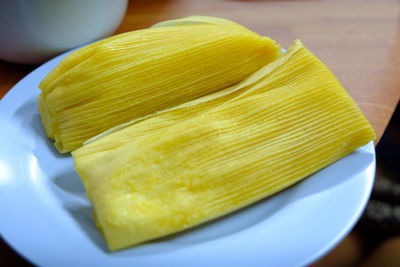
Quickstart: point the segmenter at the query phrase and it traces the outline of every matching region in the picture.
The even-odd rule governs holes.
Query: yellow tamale
[[[281,53],[279,45],[267,37],[262,37],[238,24],[220,19],[194,17],[190,20],[204,20],[193,24],[187,20],[187,24],[172,22],[152,28],[121,34],[93,44],[79,50],[66,57],[57,67],[44,78],[39,87],[42,91],[39,97],[39,108],[47,135],[55,141],[55,145],[60,152],[68,152],[81,146],[83,142],[113,127],[158,111],[164,110],[227,87],[241,81],[261,67],[277,58]]]
[[[77,171],[82,179],[89,198],[93,204],[96,220],[111,250],[120,249],[189,228],[238,209],[277,192],[303,179],[346,155],[375,138],[374,131],[357,106],[328,68],[297,40],[285,54],[238,85],[163,112],[98,139],[72,152]]]
[[[241,25],[229,20],[221,18],[216,17],[204,16],[190,16],[185,18],[170,20],[164,21],[156,24],[152,26],[152,28],[161,27],[174,26],[178,26],[185,25],[210,23],[211,24],[233,24],[237,26],[243,27]]]

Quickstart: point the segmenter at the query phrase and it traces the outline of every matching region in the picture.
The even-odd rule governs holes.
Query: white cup
[[[35,64],[43,62],[62,52],[86,43],[109,36],[114,32],[121,22],[124,16],[128,0],[0,0],[0,59],[13,62]]]

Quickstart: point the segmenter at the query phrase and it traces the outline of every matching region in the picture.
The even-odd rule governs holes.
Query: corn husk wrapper
[[[48,74],[40,84],[39,109],[44,127],[48,136],[55,141],[56,148],[61,152],[67,152],[76,149],[89,139],[111,128],[187,102],[200,97],[223,89],[241,81],[266,64],[276,59],[281,53],[280,47],[270,38],[261,36],[235,23],[225,20],[200,17],[194,17],[178,24],[171,22],[148,29],[135,31],[115,36],[93,44],[79,50],[66,57],[53,71]],[[197,18],[202,18],[202,22],[188,23]]]
[[[108,133],[73,152],[75,165],[94,207],[97,225],[102,230],[110,250],[117,250],[183,230],[224,215],[271,195],[298,182],[374,139],[374,131],[355,103],[338,81],[323,63],[304,47],[300,41],[296,41],[285,54],[236,85],[165,111],[116,131]]]

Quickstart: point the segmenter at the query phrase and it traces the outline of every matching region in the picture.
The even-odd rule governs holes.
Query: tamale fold
[[[192,227],[246,206],[292,185],[352,152],[375,138],[374,131],[355,103],[335,77],[322,62],[306,49],[300,41],[295,41],[285,54],[236,85],[163,111],[96,139],[72,153],[76,169],[83,181],[88,197],[92,201],[97,221],[111,250],[121,249]]]
[[[44,127],[48,136],[55,141],[56,148],[63,153],[76,149],[89,139],[113,127],[178,105],[225,88],[241,81],[263,66],[276,59],[281,53],[280,47],[270,38],[261,36],[235,23],[220,19],[203,18],[199,23],[200,17],[194,17],[174,26],[176,22],[142,30],[121,34],[98,42],[81,49],[69,55],[51,72],[44,78],[39,87],[42,91],[39,97],[39,109]],[[195,24],[188,22],[196,20]]]

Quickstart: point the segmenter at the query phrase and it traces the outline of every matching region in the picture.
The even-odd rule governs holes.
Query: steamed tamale
[[[261,67],[277,58],[281,54],[280,47],[270,38],[262,37],[238,24],[224,20],[204,18],[202,22],[173,25],[163,25],[153,28],[135,31],[112,37],[81,49],[66,57],[40,84],[39,108],[47,135],[55,141],[55,145],[60,152],[68,152],[81,146],[84,141],[113,127],[158,111],[164,110],[227,87],[241,81]],[[190,20],[199,20],[198,16]]]
[[[83,181],[88,196],[93,204],[97,223],[112,251],[180,231],[231,212],[277,192],[301,180],[350,153],[375,138],[373,130],[354,102],[328,68],[302,45],[301,41],[296,41],[285,54],[238,85],[165,111],[97,139],[73,152],[75,167]]]
[[[152,28],[162,27],[173,26],[190,25],[195,24],[202,24],[206,23],[211,24],[233,24],[237,26],[242,27],[241,25],[229,20],[217,17],[203,16],[190,16],[185,18],[169,20],[154,24]]]

